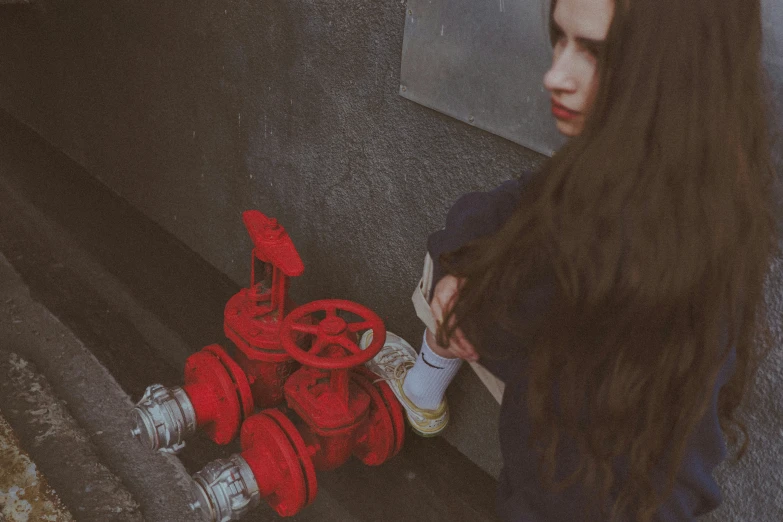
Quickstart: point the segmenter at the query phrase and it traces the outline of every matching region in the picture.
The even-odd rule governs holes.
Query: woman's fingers
[[[447,347],[442,346],[437,343],[436,335],[428,329],[427,332],[427,343],[431,350],[442,357],[451,358],[459,358],[474,361],[478,361],[478,355],[471,343],[467,340],[459,329],[454,331],[454,335],[449,339]]]
[[[474,361],[478,360],[478,354],[473,346],[465,337],[463,333],[460,329],[456,329],[449,343],[449,350],[458,357],[465,360]]]
[[[447,275],[439,281],[434,290],[431,305],[433,316],[440,328],[442,324],[443,318],[447,314],[457,297],[460,283],[460,280],[453,276]],[[464,335],[461,329],[457,328],[452,332],[452,336],[448,340],[448,346],[439,346],[443,349],[447,350],[456,357],[472,361],[478,360],[478,354],[473,346]],[[454,318],[450,317],[450,325],[453,325]]]
[[[453,276],[447,275],[442,278],[435,287],[431,301],[431,308],[435,319],[439,325],[457,297],[459,282],[457,278]]]

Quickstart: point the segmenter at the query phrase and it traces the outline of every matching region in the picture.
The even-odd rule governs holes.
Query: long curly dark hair
[[[734,415],[770,347],[771,332],[763,301],[765,279],[778,248],[778,187],[770,160],[765,83],[761,65],[760,0],[617,0],[605,48],[599,58],[600,90],[583,132],[563,146],[524,187],[518,208],[500,231],[440,258],[446,271],[465,280],[451,314],[456,323],[441,332],[446,339],[459,326],[483,357],[525,356],[526,404],[533,429],[530,444],[540,452],[542,481],[557,491],[578,481],[594,492],[601,511],[610,519],[650,520],[672,489],[689,437],[707,409],[719,371],[735,346],[736,372],[720,391],[718,409],[721,426],[740,459],[747,446],[747,429]],[[531,332],[531,321],[516,314],[520,298],[548,275],[555,281],[555,297]],[[554,480],[559,444],[568,438],[576,442],[582,454],[580,468],[562,481]],[[519,344],[516,353],[498,353],[489,341],[487,324],[531,341]],[[612,465],[619,456],[627,460],[627,475],[620,481]],[[663,473],[664,487],[656,486],[652,469]]]

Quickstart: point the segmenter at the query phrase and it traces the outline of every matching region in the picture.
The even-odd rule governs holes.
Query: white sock
[[[423,409],[436,409],[442,400],[448,386],[456,375],[462,363],[462,359],[456,358],[445,358],[435,354],[427,344],[426,330],[421,349],[413,367],[409,369],[403,384],[403,390],[406,396],[419,407]]]

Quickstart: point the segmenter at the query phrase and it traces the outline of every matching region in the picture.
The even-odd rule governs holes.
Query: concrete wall
[[[0,106],[30,126],[219,269],[241,284],[247,280],[250,244],[240,220],[240,211],[253,207],[278,218],[292,235],[306,266],[306,274],[292,284],[293,295],[299,302],[328,297],[348,298],[372,307],[387,321],[388,328],[417,343],[422,330],[409,303],[410,291],[418,279],[428,234],[442,226],[446,209],[463,192],[492,186],[522,170],[536,166],[544,158],[524,148],[404,100],[397,95],[405,7],[404,0],[304,0],[156,2],[78,0],[58,1],[43,0],[30,7],[4,7],[0,14]],[[493,475],[500,465],[495,435],[497,407],[469,370],[463,371],[450,391],[454,421],[446,437]],[[728,501],[721,519],[747,520],[740,515],[748,512],[746,489],[773,492],[757,482],[781,470],[779,401],[771,400],[755,411],[765,434],[755,461],[741,473],[727,471]],[[779,395],[780,369],[771,364],[765,371],[764,397]],[[776,506],[783,512],[781,499],[766,493],[762,509]]]
[[[212,1],[139,3],[86,0],[58,2],[44,0],[29,8],[3,9],[0,21],[0,106],[35,130],[237,282],[247,282],[251,246],[239,214],[252,207],[278,218],[291,234],[305,263],[306,273],[291,286],[298,302],[329,297],[349,298],[371,307],[387,321],[388,328],[417,343],[423,330],[410,305],[410,294],[420,275],[427,234],[442,227],[446,209],[465,191],[488,188],[542,161],[541,155],[402,99],[397,95],[405,9],[404,3],[346,0],[293,2],[288,0],[218,2]],[[498,407],[468,369],[450,392],[455,420],[447,438],[494,475],[501,466],[496,439],[477,434],[492,433]]]

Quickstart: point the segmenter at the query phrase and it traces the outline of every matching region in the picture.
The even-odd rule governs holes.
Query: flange
[[[235,438],[244,419],[253,412],[253,402],[247,378],[239,367],[219,345],[211,345],[188,357],[185,366],[185,389],[190,398],[197,417],[198,424],[212,440],[218,444],[225,445]],[[200,417],[207,411],[209,417]]]
[[[262,497],[282,516],[292,516],[313,501],[317,492],[317,481],[314,468],[307,448],[295,427],[282,413],[275,409],[268,409],[246,420],[242,428],[241,440],[242,454],[250,466],[259,485]]]

